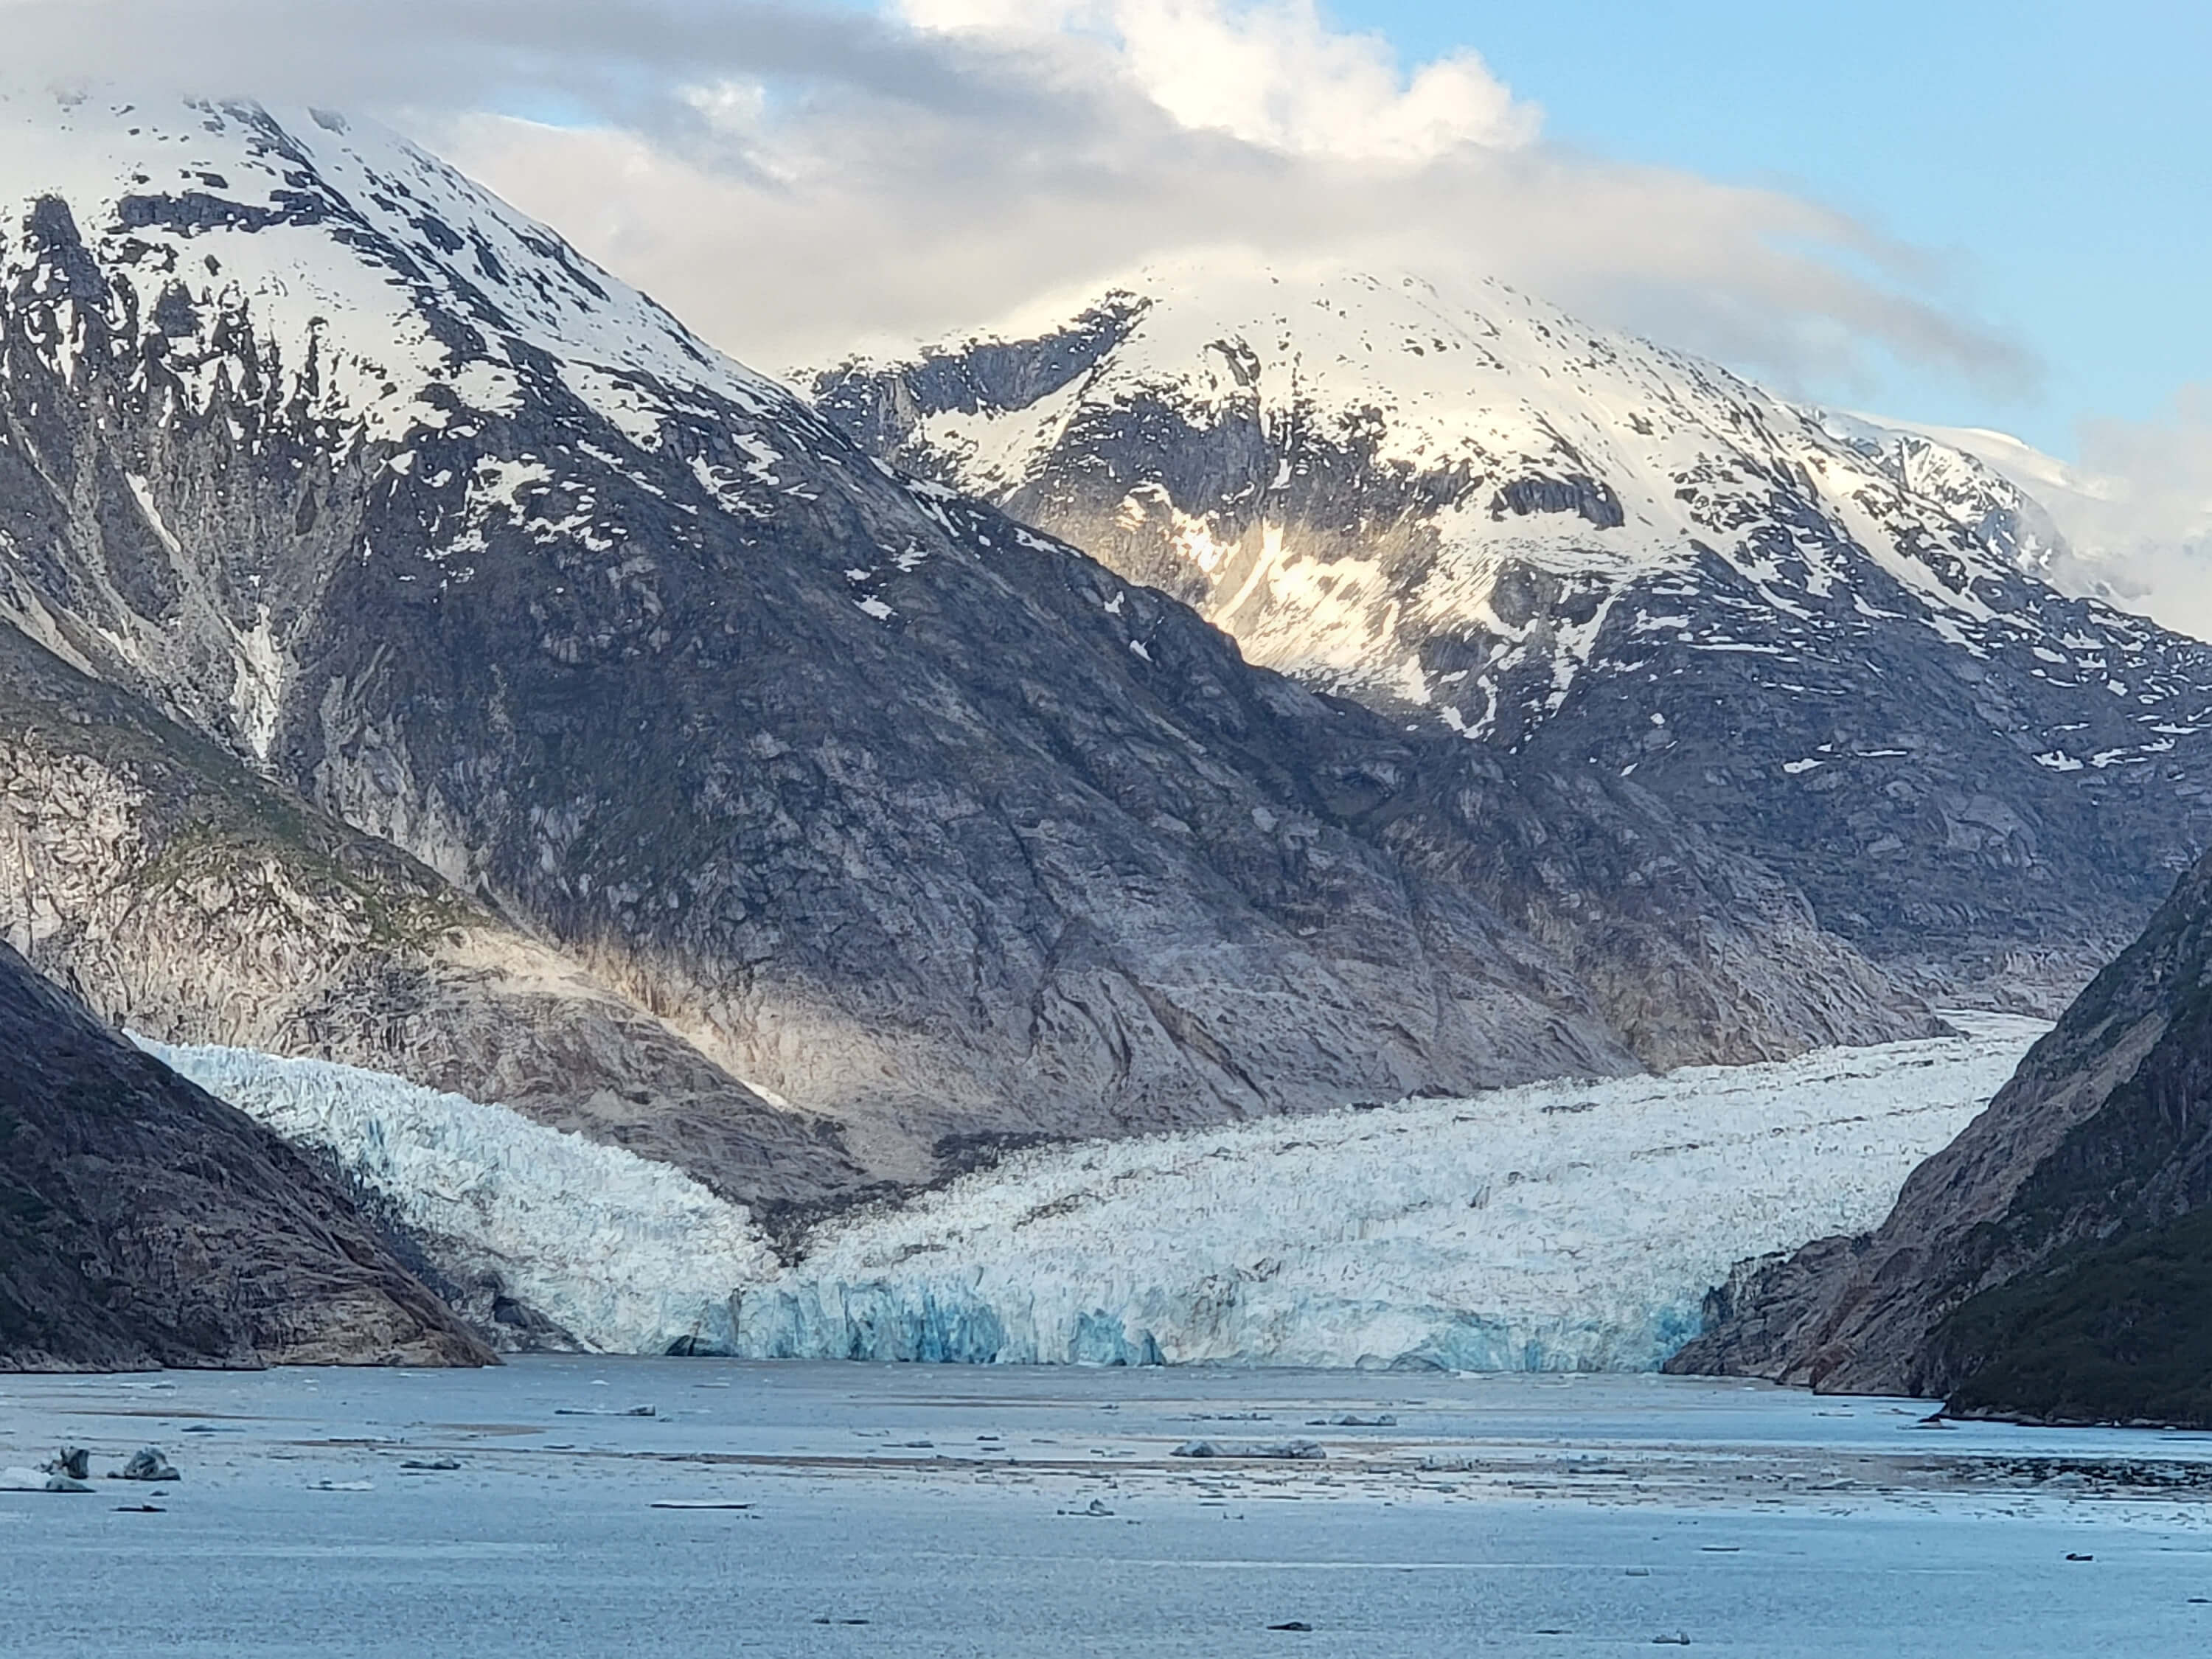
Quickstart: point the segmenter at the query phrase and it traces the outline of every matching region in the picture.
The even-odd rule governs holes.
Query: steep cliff
[[[490,1352],[394,1261],[330,1181],[276,1137],[120,1040],[0,945],[0,1369],[364,1363],[441,1364],[489,1363]]]
[[[0,630],[0,935],[110,1022],[167,1042],[227,1043],[367,1066],[509,1103],[545,1122],[704,1171],[730,1196],[769,1206],[815,1203],[862,1180],[830,1121],[772,1108],[664,1024],[388,845],[340,824],[127,693],[90,679],[3,624]]]
[[[1821,1241],[1789,1259],[1750,1268],[1717,1301],[1709,1330],[1676,1357],[1672,1370],[1758,1374],[1827,1390],[1951,1395],[1959,1408],[2074,1418],[2206,1418],[2203,1374],[2190,1370],[2206,1338],[2204,1207],[2212,1196],[2212,859],[2179,884],[2140,939],[2093,981],[1978,1119],[1908,1180],[1891,1215],[1871,1236]]]

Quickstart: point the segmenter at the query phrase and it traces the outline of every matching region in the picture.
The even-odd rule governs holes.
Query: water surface
[[[161,1445],[185,1478],[157,1488],[96,1479],[94,1497],[0,1492],[0,1650],[53,1655],[713,1654],[972,1656],[1609,1654],[1684,1635],[1701,1651],[1768,1656],[2185,1654],[2212,1644],[2211,1437],[1921,1424],[1925,1402],[1823,1399],[1756,1386],[1645,1376],[890,1366],[541,1358],[481,1374],[309,1370],[0,1378],[0,1466],[41,1461],[63,1442],[92,1447],[96,1477],[144,1443]],[[1321,1461],[1195,1460],[1171,1455],[1189,1441],[1319,1443]]]

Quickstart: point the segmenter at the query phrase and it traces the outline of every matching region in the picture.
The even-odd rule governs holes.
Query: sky
[[[959,332],[1073,301],[1146,262],[1207,254],[1505,279],[1584,317],[1720,361],[1787,394],[1903,421],[2009,429],[2063,459],[2048,501],[2075,542],[2153,590],[2189,585],[2212,617],[2212,321],[2199,297],[2212,240],[2212,7],[2197,0],[1860,0],[1845,9],[1726,0],[0,0],[1,74],[325,104],[392,121],[656,296],[718,345],[771,373]]]
[[[1771,5],[1771,0],[1338,0],[1328,9],[1343,27],[1384,33],[1410,62],[1473,46],[1514,93],[1540,104],[1552,142],[1737,181],[1766,183],[1829,203],[1936,258],[1950,303],[2025,343],[2039,362],[2034,384],[2008,397],[1910,362],[1893,366],[1875,397],[1883,406],[1922,421],[2005,427],[2052,453],[2074,455],[2084,418],[2154,419],[2189,381],[2212,379],[2212,7],[2194,0],[1861,0],[1847,9]]]

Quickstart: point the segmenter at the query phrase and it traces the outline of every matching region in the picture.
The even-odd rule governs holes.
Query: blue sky
[[[2081,416],[2155,417],[2181,386],[2212,379],[2212,6],[2197,0],[1862,0],[1849,8],[1774,5],[1771,0],[1327,0],[1333,21],[1389,36],[1408,62],[1472,46],[1516,94],[1543,106],[1548,140],[1629,160],[1678,167],[1729,182],[1773,183],[1838,207],[1937,257],[1946,299],[2022,341],[2045,366],[2040,388],[2019,398],[1900,364],[1880,390],[1885,411],[1918,419],[2005,427],[2054,452],[2070,454]]]

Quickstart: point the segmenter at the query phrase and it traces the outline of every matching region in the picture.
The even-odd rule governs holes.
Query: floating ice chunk
[[[1327,1453],[1319,1444],[1309,1440],[1272,1442],[1253,1442],[1194,1440],[1180,1444],[1170,1452],[1171,1456],[1197,1459],[1244,1459],[1293,1461],[1318,1461],[1326,1459]]]

